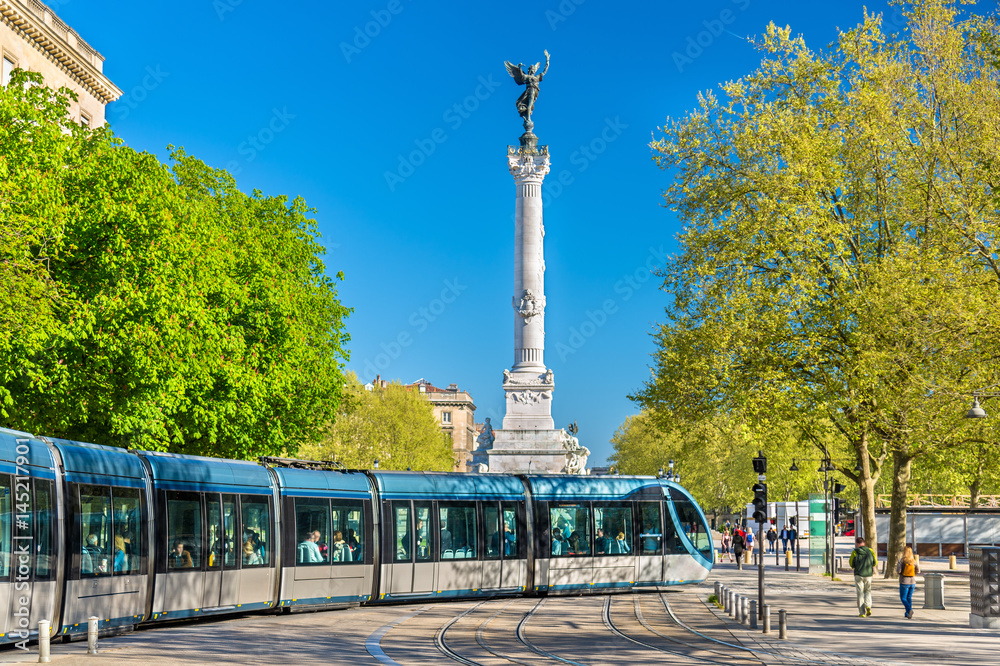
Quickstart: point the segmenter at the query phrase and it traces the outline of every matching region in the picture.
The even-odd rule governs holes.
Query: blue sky
[[[523,132],[514,102],[521,90],[507,75],[502,61],[535,63],[548,48],[553,60],[534,111],[535,132],[550,149],[553,168],[545,183],[547,364],[556,376],[553,412],[557,426],[578,421],[581,443],[592,449],[591,465],[599,465],[611,451],[610,436],[636,407],[625,398],[648,378],[653,331],[669,299],[650,272],[675,250],[679,222],[659,202],[668,177],[652,163],[648,145],[663,122],[694,107],[697,93],[752,72],[761,57],[744,38],[761,34],[770,19],[804,35],[814,50],[834,41],[837,27],[849,28],[862,19],[862,6],[885,11],[883,2],[792,3],[763,0],[710,0],[694,3],[575,0],[484,2],[389,0],[285,5],[249,0],[119,3],[67,0],[49,5],[106,58],[104,71],[125,93],[106,110],[113,129],[132,147],[165,157],[167,144],[177,145],[214,166],[231,169],[242,189],[303,196],[316,211],[329,273],[345,272],[339,296],[354,312],[349,320],[351,368],[367,380],[376,373],[408,383],[422,377],[441,387],[454,382],[474,396],[478,419],[503,417],[502,371],[513,361],[513,181],[506,167],[506,149]]]

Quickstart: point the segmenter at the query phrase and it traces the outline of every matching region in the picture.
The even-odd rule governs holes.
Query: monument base
[[[495,439],[491,448],[485,451],[489,472],[499,473],[586,474],[585,467],[589,450],[580,446],[577,438],[562,429],[551,429],[539,430],[520,429],[516,430],[494,430]]]

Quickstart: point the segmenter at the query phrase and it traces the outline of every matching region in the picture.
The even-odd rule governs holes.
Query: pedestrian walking
[[[915,576],[920,573],[919,565],[916,563],[911,546],[907,546],[901,559],[897,564],[896,571],[899,576],[899,580],[900,598],[905,610],[904,618],[910,619],[913,617],[912,600],[915,587]]]
[[[742,570],[743,554],[746,548],[745,540],[741,530],[737,529],[733,531],[732,540],[732,548],[738,569]]]
[[[729,556],[731,563],[732,561],[732,535],[728,528],[724,527],[723,529],[721,541],[721,550],[720,561],[724,560],[725,556]]]
[[[748,552],[748,558],[752,559],[754,555],[753,551],[754,549],[754,534],[752,530],[748,529],[745,536],[746,548]]]
[[[774,553],[776,549],[776,544],[778,537],[778,535],[773,525],[769,529],[766,535],[767,541],[768,541],[769,553]]]
[[[856,537],[856,547],[850,555],[849,564],[853,569],[859,613],[859,617],[871,616],[872,600],[871,589],[873,576],[877,563],[877,557],[874,550],[865,545],[865,540],[861,537]]]
[[[780,537],[782,542],[782,552],[788,552],[788,546],[790,531],[789,525],[786,523],[780,533]]]
[[[794,525],[789,528],[789,541],[792,551],[798,552],[797,531],[796,527]]]

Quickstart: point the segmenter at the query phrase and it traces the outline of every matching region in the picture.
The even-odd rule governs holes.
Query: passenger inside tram
[[[114,572],[123,572],[128,570],[127,562],[127,558],[125,550],[125,541],[123,535],[116,535],[114,538],[114,553],[113,566]]]
[[[608,554],[611,543],[610,538],[605,535],[605,531],[601,528],[596,528],[595,545],[595,554],[599,555]]]
[[[244,542],[243,549],[243,564],[250,566],[261,564],[260,558],[256,552],[251,541],[249,540]]]
[[[174,543],[174,548],[170,553],[169,558],[170,568],[176,569],[185,568],[193,568],[193,562],[191,553],[186,550],[183,542],[179,541]]]
[[[352,561],[352,554],[350,548],[344,539],[340,531],[335,531],[332,546],[333,556],[331,561],[338,562],[348,562]]]
[[[297,550],[297,560],[299,564],[305,564],[320,563],[324,561],[318,546],[315,540],[314,532],[308,532],[303,535],[303,539],[299,544]]]

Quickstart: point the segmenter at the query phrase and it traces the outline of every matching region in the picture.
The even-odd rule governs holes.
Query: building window
[[[451,412],[442,412],[442,423],[447,424],[448,424],[452,423]]]
[[[6,86],[10,79],[13,70],[16,66],[15,62],[10,58],[4,54],[2,68],[2,78],[0,78],[0,82],[4,86]]]
[[[83,127],[90,128],[91,126],[91,118],[86,114],[81,112],[80,122]]]

